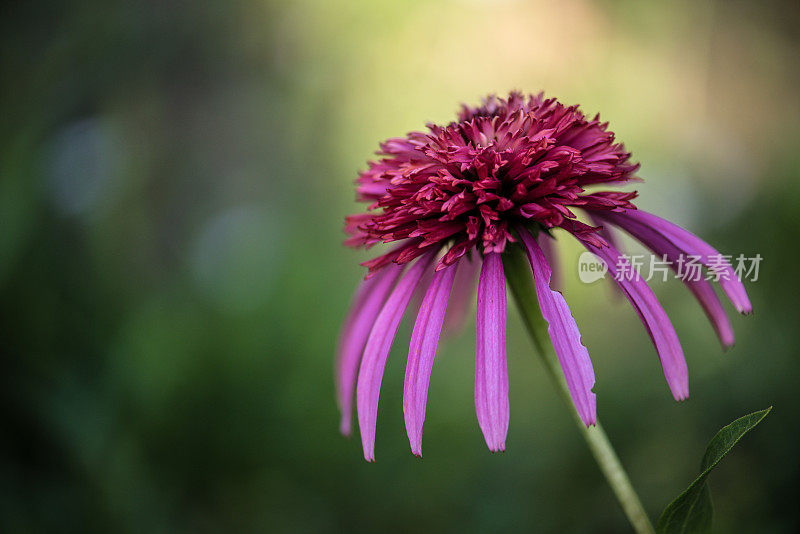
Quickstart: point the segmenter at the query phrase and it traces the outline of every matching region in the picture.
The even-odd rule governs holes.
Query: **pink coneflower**
[[[456,122],[386,141],[381,145],[379,161],[372,162],[357,180],[358,199],[370,203],[367,212],[346,218],[347,245],[369,248],[378,243],[396,243],[388,251],[364,263],[369,270],[356,295],[342,332],[337,364],[337,389],[342,414],[341,431],[350,434],[353,392],[356,388],[358,418],[365,458],[372,462],[379,393],[386,360],[403,316],[421,279],[427,284],[414,325],[406,367],[403,406],[412,453],[421,455],[422,432],[430,376],[449,298],[458,299],[460,308],[477,285],[475,400],[478,422],[491,451],[504,451],[509,419],[508,378],[506,359],[506,282],[501,255],[512,246],[522,246],[529,259],[536,296],[577,413],[587,427],[596,423],[595,379],[592,365],[573,317],[561,293],[551,289],[552,235],[556,227],[567,232],[604,261],[643,322],[657,350],[669,388],[677,401],[689,395],[687,366],[675,330],[647,283],[637,275],[622,275],[630,267],[610,236],[611,226],[624,230],[660,256],[697,255],[704,267],[717,271],[722,289],[739,312],[750,313],[751,307],[746,291],[731,267],[712,247],[684,229],[654,215],[637,210],[632,201],[638,193],[586,189],[592,186],[619,185],[634,181],[638,166],[599,118],[589,119],[575,106],[566,107],[554,99],[511,93],[507,99],[490,96],[478,108],[463,107]],[[734,344],[731,326],[719,300],[708,280],[684,280],[708,315],[724,347]],[[579,221],[576,211],[581,210],[591,224]]]

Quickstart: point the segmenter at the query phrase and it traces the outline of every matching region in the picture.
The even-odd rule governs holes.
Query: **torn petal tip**
[[[688,399],[689,395],[688,390],[687,392],[683,392],[679,393],[673,395],[675,400],[678,402],[682,402]]]

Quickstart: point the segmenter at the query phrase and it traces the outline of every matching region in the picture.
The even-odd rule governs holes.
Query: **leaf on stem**
[[[712,522],[713,508],[707,481],[708,475],[746,433],[750,431],[763,420],[773,407],[768,408],[739,418],[720,430],[708,445],[702,461],[700,474],[689,487],[667,506],[659,519],[656,529],[659,534],[675,534],[704,533],[710,531]]]

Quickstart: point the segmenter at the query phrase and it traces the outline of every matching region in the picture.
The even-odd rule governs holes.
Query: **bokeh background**
[[[625,532],[627,522],[557,397],[511,307],[508,332],[512,420],[506,454],[489,454],[476,423],[473,400],[474,325],[444,342],[433,373],[422,461],[410,455],[400,405],[409,320],[402,326],[386,371],[379,415],[376,464],[363,462],[359,440],[340,437],[331,370],[338,330],[366,255],[341,247],[343,216],[357,210],[351,182],[382,139],[423,127],[425,121],[449,121],[460,102],[476,102],[485,92],[540,91],[601,114],[642,163],[641,206],[685,225],[729,254],[763,255],[759,280],[748,285],[756,314],[733,318],[738,344],[725,354],[691,295],[677,281],[655,286],[681,337],[690,367],[692,397],[681,405],[672,401],[647,335],[629,305],[616,301],[602,281],[587,286],[576,281],[577,247],[565,241],[566,294],[594,361],[601,418],[653,517],[694,478],[706,443],[722,425],[743,414],[774,404],[774,411],[723,463],[711,478],[718,532],[795,532],[800,528],[798,439],[800,170],[800,15],[795,1],[411,1],[246,0],[195,2],[182,0],[8,2],[0,10],[0,529],[4,532],[520,532]]]

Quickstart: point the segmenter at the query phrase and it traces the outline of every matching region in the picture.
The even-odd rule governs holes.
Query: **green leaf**
[[[710,493],[706,480],[710,472],[747,432],[751,430],[763,420],[773,407],[768,408],[739,418],[720,430],[710,442],[703,457],[700,474],[688,488],[666,507],[659,520],[656,529],[659,534],[675,534],[702,533],[709,532],[711,528],[713,509]]]

